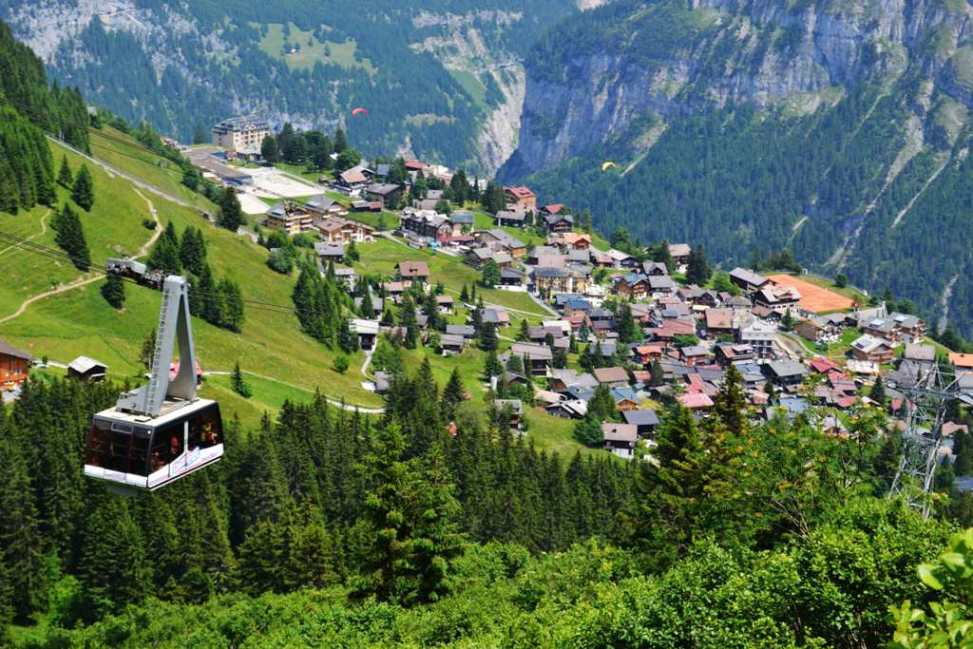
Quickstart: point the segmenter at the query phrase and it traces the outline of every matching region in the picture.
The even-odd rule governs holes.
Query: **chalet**
[[[731,334],[734,329],[734,314],[732,309],[716,308],[710,308],[705,311],[704,318],[707,334],[714,337],[725,334]]]
[[[606,384],[612,387],[627,386],[629,383],[629,378],[628,371],[622,367],[609,367],[605,368],[597,368],[593,370],[593,375],[599,384]]]
[[[705,346],[699,345],[688,345],[680,348],[680,356],[689,368],[696,365],[705,363],[709,357],[709,353]]]
[[[376,320],[352,319],[349,323],[349,327],[352,333],[358,336],[359,342],[359,347],[364,350],[371,350],[374,346],[379,333],[380,323]]]
[[[799,362],[791,360],[780,360],[768,362],[764,364],[764,372],[768,379],[781,387],[794,386],[801,384],[808,373],[808,368],[803,364]]]
[[[543,296],[549,296],[556,293],[570,293],[586,291],[588,286],[588,278],[576,270],[564,268],[540,267],[535,267],[532,273],[533,284],[537,293]]]
[[[583,419],[587,414],[587,401],[582,399],[563,399],[544,408],[549,415],[563,418],[576,419]]]
[[[639,409],[627,411],[622,413],[623,418],[627,424],[635,426],[639,437],[651,437],[660,423],[659,417],[655,411],[650,409]]]
[[[509,418],[510,429],[521,430],[523,423],[523,404],[521,400],[517,399],[496,399],[494,402],[494,407],[497,413],[498,419],[505,416]]]
[[[812,342],[817,341],[825,334],[825,328],[814,319],[807,319],[799,322],[794,326],[795,333]]]
[[[418,160],[412,159],[411,160],[407,160],[403,163],[408,173],[409,172],[416,172],[425,171],[429,166],[428,164]]]
[[[558,214],[565,212],[565,205],[558,203],[553,204],[549,204],[541,207],[541,214],[549,214],[551,215]]]
[[[429,270],[426,262],[420,261],[404,261],[396,264],[396,274],[399,279],[403,281],[418,282],[422,283],[429,281]]]
[[[652,295],[655,297],[671,294],[674,290],[676,285],[673,279],[666,275],[654,275],[648,277],[649,289]]]
[[[745,291],[750,292],[761,289],[769,283],[768,279],[748,269],[738,267],[730,271],[729,275],[731,282]]]
[[[344,260],[345,250],[343,244],[331,244],[323,242],[316,242],[314,245],[316,255],[325,263],[331,262],[336,263],[340,263]]]
[[[566,233],[572,231],[574,224],[572,215],[560,214],[546,214],[543,219],[545,227],[549,233]]]
[[[691,393],[685,393],[678,396],[677,399],[682,406],[695,413],[701,413],[706,411],[713,407],[714,403],[709,395],[701,392],[695,392]]]
[[[601,426],[605,449],[622,458],[631,459],[634,455],[635,447],[638,440],[638,435],[637,428],[634,424],[620,423],[614,423],[606,422]]]
[[[341,191],[349,193],[361,190],[368,186],[369,180],[364,172],[364,168],[359,165],[339,173],[335,181],[335,187]]]
[[[653,362],[661,359],[664,351],[664,346],[660,343],[646,343],[632,347],[632,357],[635,362],[644,366],[648,366]]]
[[[650,290],[649,277],[637,274],[632,273],[619,277],[615,285],[615,293],[624,299],[631,300],[645,299],[648,295]]]
[[[504,226],[520,228],[524,227],[526,222],[526,213],[518,212],[507,210],[501,210],[496,213],[495,218],[495,222],[496,226],[500,227]]]
[[[948,356],[950,362],[958,372],[973,372],[973,354],[965,353],[950,352]]]
[[[509,267],[501,267],[501,286],[521,286],[524,284],[525,276],[523,272]]]
[[[85,356],[79,356],[68,365],[67,371],[68,377],[84,382],[99,382],[105,380],[107,373],[107,366],[98,361]]]
[[[375,183],[367,186],[363,191],[363,195],[366,200],[381,202],[384,208],[388,209],[392,209],[397,206],[402,195],[402,188],[399,184],[385,183]]]
[[[378,201],[356,200],[351,203],[351,211],[361,213],[363,212],[378,213],[382,211],[383,207],[382,203]]]
[[[792,308],[796,309],[801,298],[800,294],[795,288],[775,285],[770,285],[762,288],[755,292],[754,297],[754,301],[755,305],[764,307],[773,312],[780,314],[784,313]]]
[[[17,349],[0,340],[0,390],[15,388],[27,380],[30,366],[33,358],[29,353]]]
[[[472,339],[476,336],[475,328],[471,325],[446,324],[446,334],[459,335],[467,339]]]
[[[548,245],[555,246],[567,250],[590,250],[591,246],[591,236],[585,233],[565,232],[556,232],[548,235],[547,240]]]
[[[554,358],[550,348],[545,345],[541,345],[529,343],[514,343],[511,348],[510,353],[520,356],[525,359],[525,369],[528,369],[532,375],[545,375],[551,362]]]
[[[888,316],[870,319],[861,326],[863,333],[882,338],[891,342],[916,342],[925,334],[925,327],[923,321],[916,316],[898,313],[893,313]]]
[[[673,243],[668,246],[669,255],[675,264],[681,266],[688,264],[691,251],[689,244],[683,243]]]
[[[264,226],[284,232],[289,235],[294,235],[314,229],[313,217],[310,211],[303,207],[293,203],[285,202],[267,212],[267,217],[264,222]]]
[[[507,251],[515,260],[524,257],[527,252],[527,247],[523,242],[502,230],[496,228],[488,231],[478,231],[475,236],[481,245],[495,249],[499,249]]]
[[[615,263],[613,258],[609,253],[592,249],[590,252],[592,262],[595,266],[603,268],[609,268],[614,267]]]
[[[715,356],[717,363],[723,366],[734,365],[740,362],[752,361],[757,358],[756,354],[751,346],[746,344],[732,343],[723,343],[715,345]]]
[[[441,334],[439,338],[440,342],[440,349],[443,356],[458,354],[462,352],[466,343],[466,338],[460,335],[450,334]]]
[[[334,216],[337,217],[344,216],[347,212],[344,206],[333,199],[323,195],[309,199],[305,204],[305,208],[315,216],[324,217]]]
[[[448,295],[438,295],[435,299],[437,307],[440,313],[449,315],[454,312],[455,301],[453,297]]]
[[[642,269],[644,274],[648,276],[656,276],[667,275],[669,274],[668,269],[665,263],[646,260],[647,261],[642,262]]]
[[[468,233],[473,229],[475,218],[473,213],[465,210],[453,211],[447,218],[452,227],[453,233],[453,237],[459,236]]]
[[[400,219],[400,227],[404,230],[425,238],[434,240],[442,244],[446,243],[453,234],[453,229],[447,217],[432,211],[408,208],[402,211]]]
[[[511,322],[510,315],[505,309],[497,307],[493,307],[483,309],[481,315],[482,322],[485,324],[493,324],[500,328],[506,327],[510,326]]]
[[[374,229],[368,225],[335,216],[332,216],[316,220],[314,224],[324,241],[330,244],[346,244],[354,241],[360,243],[373,239]]]
[[[390,281],[384,283],[382,287],[385,294],[394,304],[399,304],[405,291],[408,287],[405,281]]]
[[[536,196],[527,186],[516,186],[514,187],[505,187],[504,192],[508,210],[521,213],[533,213],[537,211],[537,205]]]
[[[611,388],[611,395],[615,403],[617,412],[624,412],[636,410],[639,406],[638,398],[634,390],[630,387],[626,385],[624,386],[616,386]]]
[[[864,361],[880,364],[891,362],[895,356],[894,349],[889,341],[869,334],[864,334],[853,342],[850,347],[850,353],[855,360]]]
[[[578,386],[593,390],[597,387],[598,383],[596,379],[589,373],[580,373],[573,369],[566,368],[562,369],[549,369],[547,375],[549,388],[556,392],[563,393],[568,391],[572,387]]]

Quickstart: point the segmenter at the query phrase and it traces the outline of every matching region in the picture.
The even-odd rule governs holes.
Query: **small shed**
[[[79,356],[72,361],[68,366],[67,371],[69,377],[85,382],[97,382],[102,381],[106,378],[107,370],[107,365],[89,357],[85,356]]]

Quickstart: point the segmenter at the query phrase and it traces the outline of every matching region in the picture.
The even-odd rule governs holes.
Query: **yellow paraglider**
[[[616,167],[618,167],[616,163],[612,161],[605,161],[601,166],[601,170],[602,172],[606,171],[611,168]]]

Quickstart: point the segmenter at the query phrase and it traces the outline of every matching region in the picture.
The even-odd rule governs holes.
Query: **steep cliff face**
[[[368,153],[384,154],[397,150],[491,175],[515,148],[526,81],[522,60],[536,36],[561,19],[579,11],[575,0],[422,0],[405,4],[391,0],[360,0],[352,11],[342,0],[283,0],[271,3],[237,0],[214,3],[173,0],[0,0],[0,15],[44,61],[55,78],[80,87],[89,99],[135,121],[146,119],[162,131],[184,139],[229,114],[255,111],[279,124],[288,120],[299,128],[348,128],[354,142]],[[369,107],[369,120],[349,120],[349,110],[358,104]]]
[[[637,153],[640,134],[660,120],[741,103],[794,115],[805,115],[831,105],[866,83],[891,85],[910,70],[931,82],[937,91],[970,106],[968,83],[954,81],[970,73],[971,58],[963,44],[970,39],[970,6],[963,2],[896,0],[788,2],[777,0],[694,0],[688,5],[682,2],[617,3],[572,21],[538,48],[528,68],[527,88],[519,150],[507,173],[525,174],[543,169],[596,146],[613,145],[627,137]]]
[[[700,242],[718,262],[737,263],[788,246],[809,266],[832,273],[843,272],[864,287],[911,297],[930,315],[948,315],[950,321],[973,334],[973,223],[968,185],[973,179],[969,153],[973,94],[973,5],[964,0],[654,0],[619,0],[568,20],[542,40],[528,58],[526,92],[518,149],[499,174],[506,180],[527,179],[547,198],[590,209],[603,229],[624,226],[644,240],[667,238]],[[604,159],[618,163],[611,171],[601,172]]]

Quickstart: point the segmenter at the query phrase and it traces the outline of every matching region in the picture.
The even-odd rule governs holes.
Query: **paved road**
[[[81,151],[66,143],[51,136],[47,136],[49,140],[53,141],[109,173],[122,177],[137,187],[155,194],[165,199],[182,206],[196,210],[200,209],[196,206],[191,204],[180,197],[176,196],[127,173],[104,161],[93,157]]]

